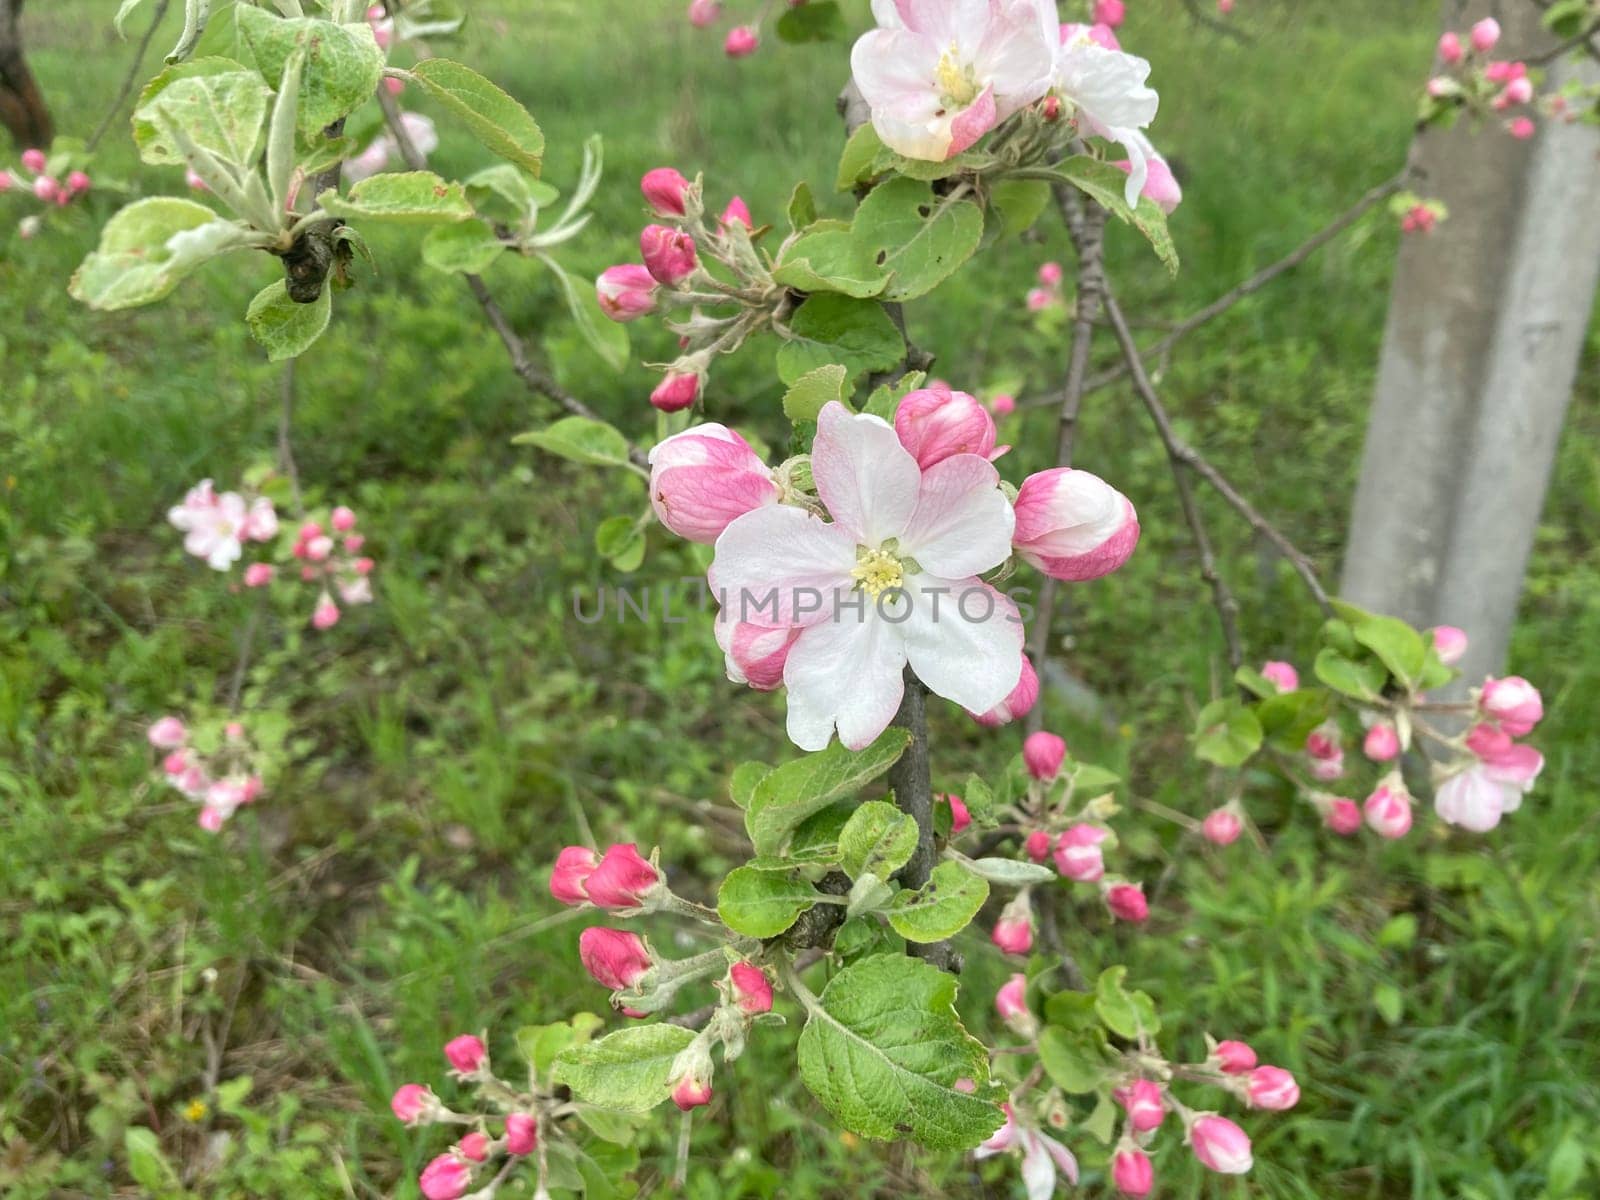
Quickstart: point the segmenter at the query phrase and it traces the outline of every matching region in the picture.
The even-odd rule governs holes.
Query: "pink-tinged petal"
[[[735,622],[750,621],[770,626],[813,625],[833,618],[836,597],[854,589],[855,539],[835,524],[828,523],[800,508],[771,504],[752,511],[731,522],[716,541],[710,579],[720,605]]]
[[[720,613],[714,627],[716,639],[725,654],[726,669],[729,679],[765,691],[773,690],[782,684],[784,668],[789,650],[801,632],[798,627],[776,628],[724,619]]]
[[[998,120],[993,85],[984,88],[971,104],[953,119],[950,125],[951,139],[945,153],[946,158],[952,157],[969,148],[994,127]]]
[[[855,543],[876,547],[903,534],[917,506],[921,475],[914,458],[904,449],[890,424],[867,414],[852,414],[839,402],[831,402],[821,411],[811,457],[812,473],[819,494],[838,529],[853,538]]]
[[[1010,1109],[1008,1105],[1004,1107],[1007,1114],[1007,1120],[996,1133],[974,1150],[974,1158],[981,1160],[1007,1151],[1019,1144],[1021,1137],[1020,1129],[1010,1117]]]
[[[892,721],[903,695],[903,674],[906,652],[899,630],[877,616],[869,603],[863,620],[848,610],[829,622],[806,628],[791,648],[783,674],[788,693],[788,734],[801,749],[815,751],[825,748],[836,725],[842,745],[857,751],[873,741]]]
[[[901,538],[901,548],[926,572],[948,579],[980,574],[1001,564],[1010,554],[1015,517],[1010,503],[998,487],[999,475],[991,463],[976,454],[959,454],[936,463],[922,474],[917,506]]]
[[[1123,517],[1116,533],[1093,552],[1069,558],[1041,557],[1036,564],[1046,574],[1063,581],[1078,582],[1099,578],[1114,571],[1124,564],[1137,547],[1141,531],[1133,505],[1124,499]]]
[[[923,127],[938,114],[940,106],[935,83],[940,57],[939,47],[927,39],[904,30],[881,30],[868,33],[858,40],[852,51],[852,75],[857,87],[875,116],[885,114]]]
[[[1503,785],[1492,780],[1482,766],[1475,766],[1448,779],[1438,787],[1435,797],[1435,810],[1439,817],[1448,823],[1475,832],[1487,832],[1497,826],[1504,811],[1507,797],[1515,797],[1520,803],[1520,796],[1516,788]]]
[[[985,712],[1001,703],[1018,684],[1022,671],[1024,628],[1014,602],[976,577],[952,579],[923,574],[909,580],[909,614],[902,625],[906,656],[919,679],[938,695],[974,712]]]
[[[1040,1133],[1040,1138],[1055,1163],[1057,1169],[1071,1184],[1077,1184],[1079,1179],[1079,1169],[1074,1155],[1063,1144],[1046,1134]]]
[[[1020,1172],[1028,1200],[1049,1200],[1055,1191],[1057,1180],[1056,1166],[1040,1135],[1031,1130],[1025,1130],[1021,1136],[1025,1148]]]
[[[1517,789],[1522,792],[1530,790],[1544,767],[1544,756],[1532,746],[1517,744],[1508,747],[1493,757],[1485,759],[1484,770],[1489,778]]]

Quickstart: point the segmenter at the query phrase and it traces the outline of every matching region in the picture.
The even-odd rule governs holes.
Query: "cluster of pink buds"
[[[1026,296],[1026,306],[1030,313],[1065,307],[1065,303],[1062,292],[1063,269],[1060,263],[1055,261],[1047,261],[1039,267],[1036,274],[1037,286],[1029,290]]]
[[[58,155],[58,161],[52,163],[42,149],[30,148],[23,151],[20,160],[20,169],[0,169],[0,195],[14,192],[30,196],[46,207],[64,208],[90,191],[92,184],[89,175],[80,169],[68,169],[69,163],[65,156]],[[35,236],[42,226],[42,216],[33,213],[19,221],[18,233],[23,239]]]
[[[220,743],[209,745],[210,739],[196,738],[180,718],[168,715],[157,720],[147,731],[147,741],[162,754],[161,769],[167,782],[201,807],[197,823],[208,832],[216,833],[240,806],[253,803],[262,793],[263,783],[253,764],[257,753],[240,721],[229,721],[223,728]]]
[[[1435,812],[1448,823],[1477,833],[1496,828],[1503,814],[1515,811],[1542,771],[1545,759],[1537,749],[1514,740],[1530,733],[1543,717],[1543,700],[1537,688],[1519,676],[1486,679],[1482,687],[1474,690],[1475,722],[1460,740],[1456,759],[1435,766]]]
[[[184,548],[190,554],[202,559],[215,570],[226,571],[241,557],[244,542],[269,542],[278,535],[279,523],[272,501],[263,496],[248,497],[238,492],[216,493],[211,479],[205,479],[188,491],[182,503],[168,510],[169,523],[185,534]]]
[[[1427,234],[1432,232],[1439,223],[1449,217],[1448,208],[1443,202],[1435,199],[1425,199],[1407,191],[1391,200],[1390,210],[1399,221],[1402,232],[1406,234]]]
[[[558,854],[549,885],[552,896],[562,904],[575,907],[590,905],[611,912],[627,914],[657,907],[656,900],[668,892],[653,855],[651,861],[641,857],[635,844],[613,844],[602,856],[581,846],[567,846]]]
[[[664,413],[690,408],[700,398],[711,362],[717,355],[731,352],[784,301],[784,290],[775,285],[751,242],[759,234],[746,203],[736,195],[724,207],[714,229],[708,225],[700,180],[691,181],[671,167],[649,170],[641,179],[641,191],[655,219],[640,234],[641,263],[621,264],[606,269],[596,280],[597,299],[604,314],[619,322],[632,321],[663,307],[689,311],[686,319],[668,324],[679,335],[680,357],[663,367],[664,376],[651,393],[650,403]],[[716,317],[702,313],[703,306],[737,305],[746,310],[736,316]],[[736,282],[730,283],[712,272],[704,258],[721,266]]]
[[[1489,16],[1474,24],[1465,36],[1452,30],[1441,35],[1436,54],[1445,69],[1427,82],[1427,94],[1435,115],[1453,108],[1465,108],[1476,116],[1497,118],[1510,135],[1519,139],[1531,138],[1537,129],[1529,113],[1535,101],[1536,87],[1525,62],[1496,59],[1491,56],[1501,37],[1500,24]]]
[[[473,1187],[475,1178],[492,1175],[497,1181],[519,1161],[533,1155],[543,1138],[551,1134],[551,1117],[557,1106],[555,1098],[534,1079],[530,1091],[494,1075],[484,1037],[474,1034],[461,1034],[442,1047],[451,1078],[474,1089],[477,1099],[472,1112],[454,1112],[425,1084],[405,1083],[394,1092],[389,1105],[395,1117],[407,1126],[456,1125],[467,1129],[447,1151],[428,1162],[420,1174],[417,1185],[426,1200],[459,1200]],[[477,1195],[493,1195],[493,1185]]]
[[[371,603],[373,599],[370,576],[375,564],[373,559],[363,554],[366,539],[357,529],[357,517],[350,508],[340,505],[331,511],[326,524],[318,520],[305,521],[298,529],[291,553],[301,564],[299,571],[301,581],[318,585],[319,593],[312,611],[311,625],[318,630],[328,629],[339,621],[342,612],[333,597],[335,593],[344,605],[353,606]],[[258,563],[248,569],[245,582],[249,586],[261,586],[273,580],[274,570],[270,564]]]
[[[729,29],[723,41],[724,52],[730,58],[743,58],[752,54],[760,47],[759,23],[751,22],[736,25]],[[688,19],[695,28],[708,28],[718,23],[724,14],[722,0],[691,0],[688,9]],[[802,7],[807,0],[788,0],[789,7]]]

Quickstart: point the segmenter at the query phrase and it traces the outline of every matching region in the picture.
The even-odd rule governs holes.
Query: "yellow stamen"
[[[960,64],[956,49],[953,45],[941,58],[936,71],[936,79],[941,91],[941,99],[947,108],[964,108],[976,98],[981,90],[970,67]]]
[[[885,590],[901,587],[904,577],[904,569],[900,560],[886,551],[879,549],[862,552],[851,574],[868,596],[875,599]]]

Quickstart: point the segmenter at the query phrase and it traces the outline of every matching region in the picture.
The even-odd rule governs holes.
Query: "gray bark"
[[[1468,683],[1501,668],[1600,276],[1600,130],[1541,120],[1536,138],[1521,143],[1495,128],[1434,130],[1422,134],[1412,156],[1423,180],[1417,190],[1445,202],[1450,216],[1430,234],[1408,236],[1403,243],[1390,302],[1376,393],[1355,503],[1341,593],[1355,603],[1424,625],[1451,624],[1467,630],[1472,645],[1461,667]],[[1506,33],[1495,57],[1523,58],[1551,45],[1534,4],[1508,0],[1497,14]],[[1550,66],[1550,89],[1575,75],[1596,79],[1594,61],[1567,58]],[[1466,28],[1465,5],[1447,3],[1447,28]]]

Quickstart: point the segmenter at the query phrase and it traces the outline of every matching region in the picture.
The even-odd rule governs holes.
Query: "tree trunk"
[[[24,58],[20,19],[24,0],[0,0],[0,118],[19,148],[48,148],[53,138],[52,121],[37,84]]]
[[[1596,128],[1540,119],[1536,138],[1523,143],[1492,126],[1427,131],[1412,152],[1424,181],[1417,189],[1446,203],[1450,215],[1432,233],[1404,238],[1392,292],[1375,397],[1354,508],[1341,592],[1350,601],[1423,625],[1450,624],[1466,629],[1472,645],[1462,667],[1467,683],[1501,669],[1600,275],[1600,132]],[[1554,45],[1539,24],[1540,10],[1527,0],[1507,0],[1497,6],[1505,34],[1495,56],[1514,60]],[[1550,67],[1549,90],[1576,76],[1592,81],[1600,74],[1593,60],[1564,58]],[[1446,3],[1446,27],[1465,29],[1468,6]]]

